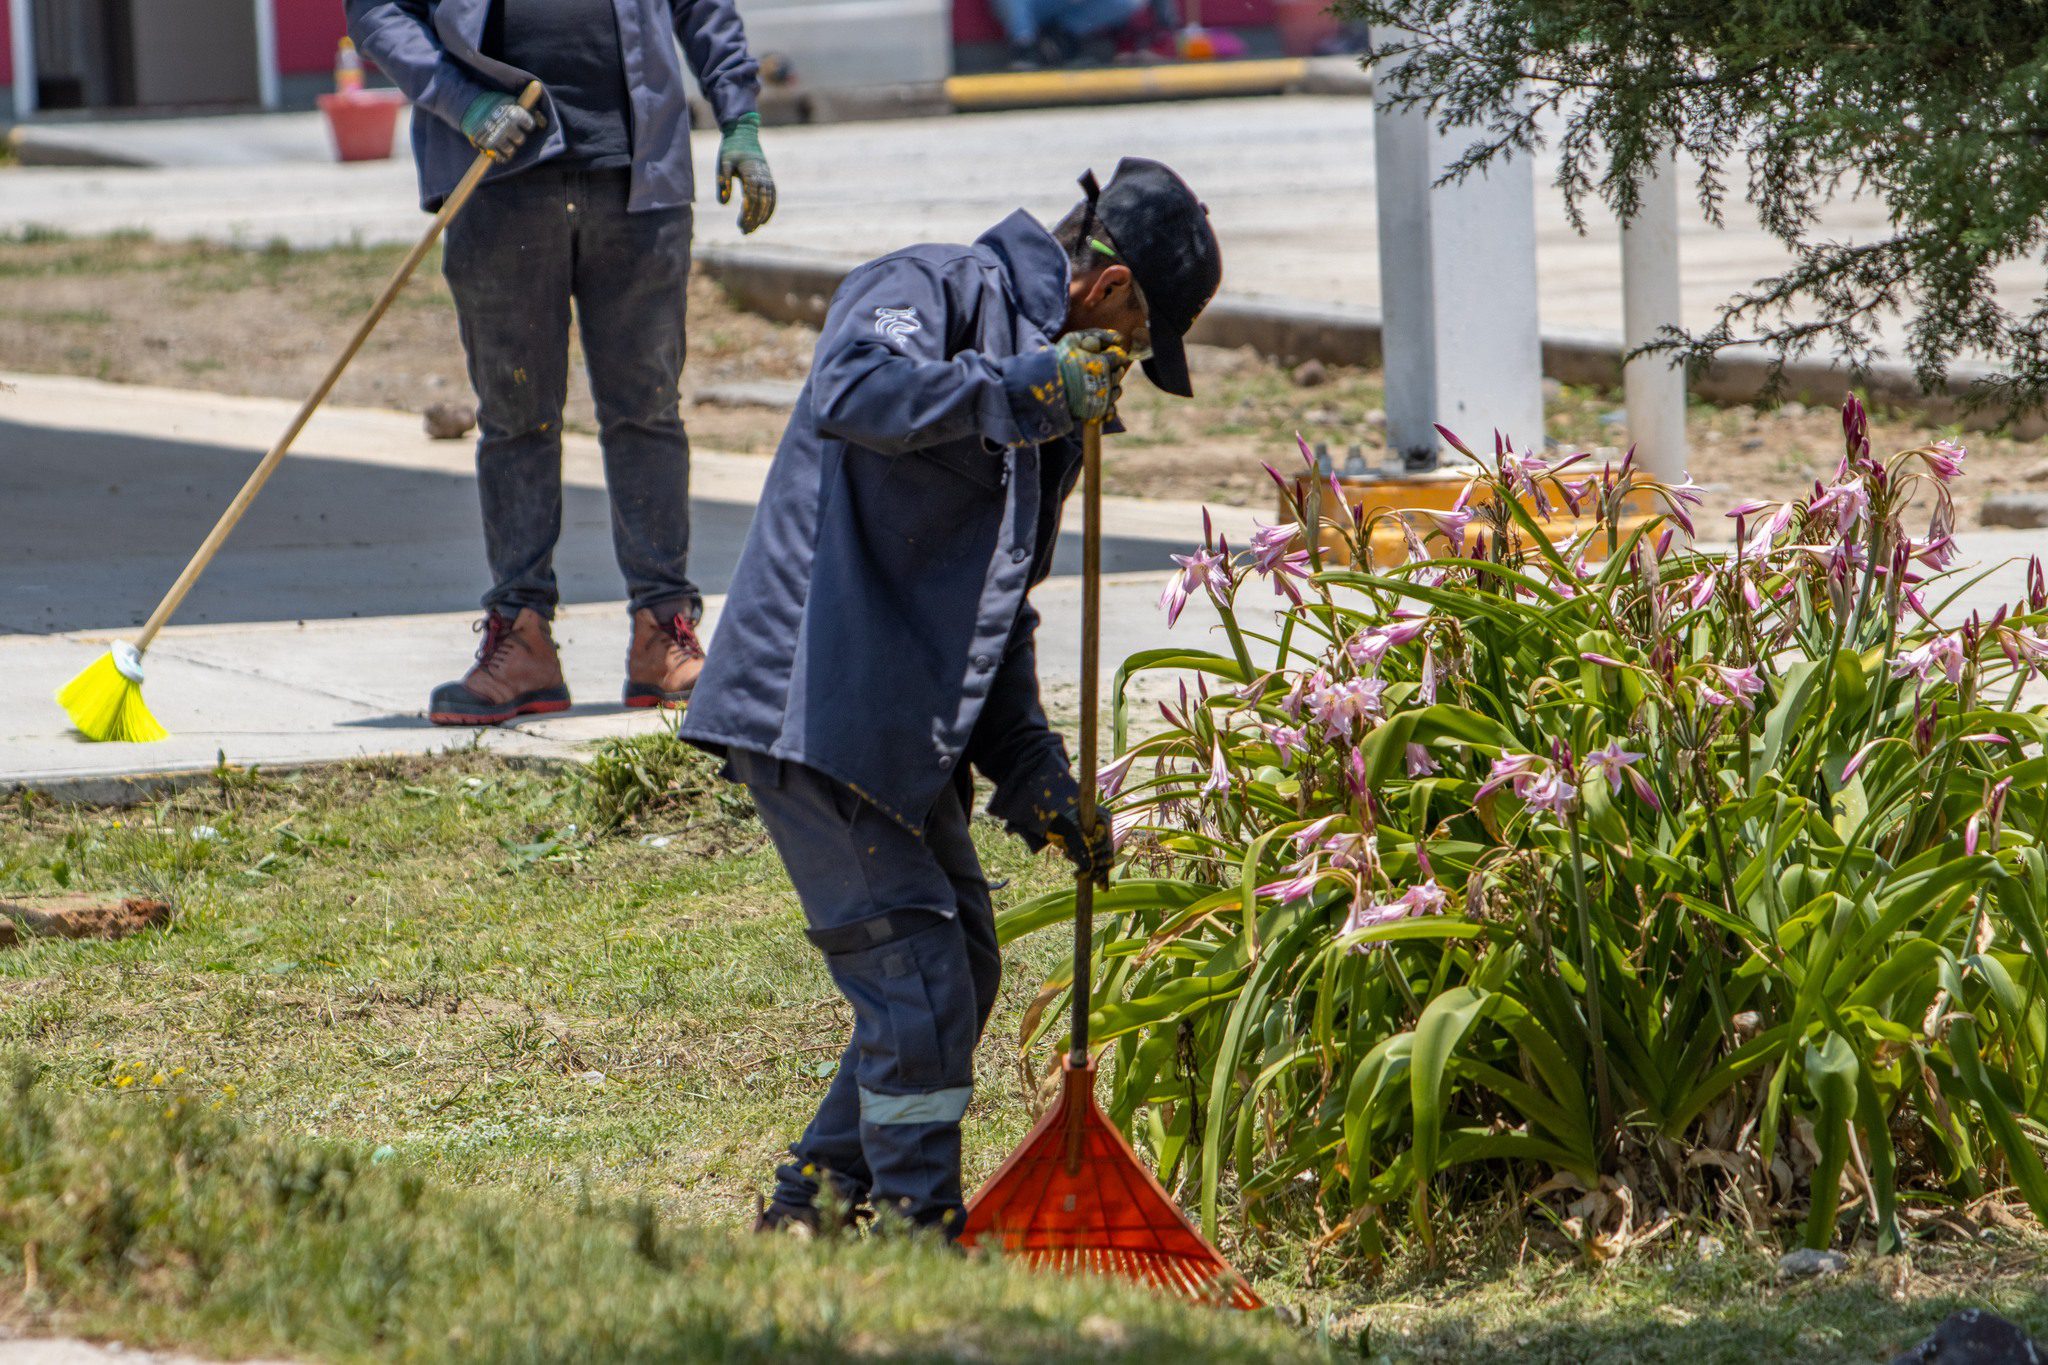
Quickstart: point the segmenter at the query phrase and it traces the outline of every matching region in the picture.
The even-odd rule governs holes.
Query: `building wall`
[[[342,0],[272,0],[275,19],[279,73],[286,78],[332,72],[339,40],[346,34]]]
[[[0,122],[11,120],[14,112],[12,99],[13,59],[12,48],[11,15],[7,0],[0,0]]]

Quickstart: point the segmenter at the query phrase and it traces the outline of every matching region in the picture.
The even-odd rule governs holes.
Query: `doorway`
[[[255,105],[261,101],[263,88],[257,6],[270,0],[49,0],[30,0],[36,107],[41,110],[102,110]]]

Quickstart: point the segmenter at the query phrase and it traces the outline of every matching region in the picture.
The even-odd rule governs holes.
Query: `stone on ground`
[[[1983,525],[2030,529],[2048,526],[2048,494],[2033,492],[1999,493],[1988,497],[1982,503],[1981,518]]]
[[[476,426],[476,411],[471,405],[448,401],[438,401],[428,406],[423,412],[423,424],[427,435],[438,440],[461,439]]]
[[[1839,1252],[1800,1248],[1781,1257],[1777,1269],[1777,1277],[1781,1280],[1790,1281],[1836,1275],[1848,1269],[1848,1258]]]

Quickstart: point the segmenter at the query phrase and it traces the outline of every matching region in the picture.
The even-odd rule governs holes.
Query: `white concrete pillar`
[[[276,111],[281,105],[281,87],[277,43],[275,0],[253,0],[258,67],[257,72],[259,100],[263,108]]]
[[[14,118],[25,121],[37,111],[35,36],[31,0],[7,0],[9,8],[11,55],[11,77]]]
[[[1517,449],[1541,451],[1544,433],[1535,251],[1533,165],[1524,154],[1455,183],[1434,184],[1478,136],[1475,129],[1436,130],[1434,117],[1419,109],[1391,110],[1375,104],[1376,193],[1389,446],[1412,465],[1427,467],[1442,446],[1433,425],[1441,422],[1475,451],[1489,452],[1495,429],[1511,437]]]
[[[1666,155],[1657,173],[1641,186],[1638,214],[1621,228],[1625,343],[1628,350],[1655,340],[1664,327],[1681,324],[1680,266],[1678,234],[1678,174],[1675,157]],[[1683,368],[1665,354],[1638,356],[1623,369],[1628,430],[1637,447],[1639,465],[1659,478],[1677,483],[1687,467],[1686,382]]]

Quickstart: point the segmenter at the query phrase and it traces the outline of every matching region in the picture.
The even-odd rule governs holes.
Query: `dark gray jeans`
[[[479,408],[478,477],[489,567],[494,580],[483,606],[508,614],[529,607],[551,618],[559,597],[552,560],[562,521],[561,422],[566,395],[572,298],[600,428],[617,558],[633,608],[698,618],[702,596],[687,574],[689,535],[689,447],[678,404],[693,216],[688,208],[628,214],[629,172],[543,167],[480,188],[447,230],[444,262]]]

